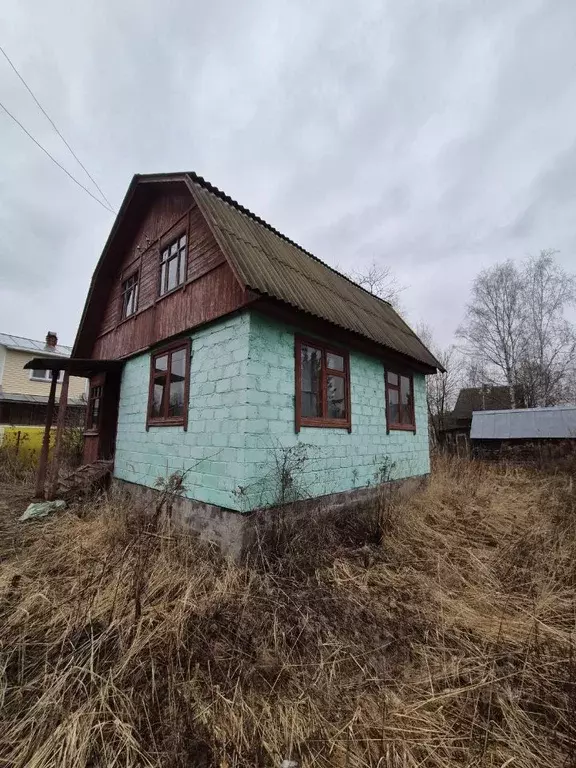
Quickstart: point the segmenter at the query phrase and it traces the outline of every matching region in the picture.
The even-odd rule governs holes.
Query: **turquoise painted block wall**
[[[247,311],[192,333],[188,431],[180,427],[152,427],[146,432],[150,355],[146,353],[126,362],[122,380],[114,476],[154,488],[159,477],[167,477],[174,472],[186,472],[185,483],[188,497],[243,512],[290,497],[312,497],[374,484],[383,469],[392,479],[425,474],[430,470],[424,376],[416,375],[414,381],[417,433],[393,432],[386,434],[383,367],[379,361],[356,352],[350,353],[352,430],[304,428],[297,435],[294,430],[295,373],[294,368],[294,328]],[[295,482],[283,496],[280,466],[285,460]]]
[[[125,366],[122,378],[114,474],[121,479],[155,488],[158,477],[165,478],[175,472],[186,472],[185,483],[188,497],[233,509],[241,509],[241,501],[234,490],[244,482],[244,448],[247,399],[247,366],[249,354],[250,315],[246,313],[213,324],[192,334],[188,431],[179,426],[145,428],[151,356],[147,353],[129,360]]]
[[[382,362],[357,352],[350,352],[352,430],[305,427],[296,435],[294,428],[294,404],[295,382],[294,357],[294,333],[299,330],[253,313],[250,325],[250,357],[247,370],[247,416],[245,450],[245,483],[244,500],[247,508],[273,502],[284,492],[278,467],[284,460],[290,470],[295,467],[293,495],[313,497],[374,484],[383,473],[393,479],[428,474],[429,468],[428,424],[424,375],[414,374],[414,390],[417,433],[402,431],[386,432],[384,374]]]

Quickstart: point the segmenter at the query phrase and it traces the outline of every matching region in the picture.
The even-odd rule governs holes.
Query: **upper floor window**
[[[122,319],[127,318],[134,314],[137,310],[138,304],[138,294],[139,290],[138,273],[134,273],[122,283]]]
[[[31,369],[29,378],[33,381],[46,382],[50,383],[52,379],[52,370],[36,369]],[[58,376],[58,383],[61,383],[63,379],[63,372],[61,369]]]
[[[153,354],[151,358],[150,387],[147,426],[164,425],[182,425],[186,427],[190,368],[190,343],[187,339],[185,342],[178,342]]]
[[[406,430],[415,431],[416,427],[414,407],[413,378],[411,374],[399,373],[388,370],[385,375],[386,389],[386,406],[387,426],[389,430]]]
[[[161,250],[161,264],[159,294],[161,296],[181,285],[185,282],[186,275],[187,255],[187,240],[186,233]]]
[[[337,350],[316,341],[296,338],[296,430],[303,426],[326,427],[341,427],[350,429],[351,424],[350,411],[350,389],[348,352]]]

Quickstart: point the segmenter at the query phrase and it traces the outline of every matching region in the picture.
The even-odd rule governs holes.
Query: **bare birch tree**
[[[465,340],[467,353],[481,365],[489,365],[495,372],[495,378],[503,379],[510,389],[510,396],[512,407],[516,407],[516,386],[520,361],[524,355],[525,338],[524,329],[524,299],[521,275],[510,259],[504,263],[484,270],[473,281],[471,302],[467,305],[465,319],[457,331],[457,335]]]
[[[520,392],[525,406],[553,405],[565,400],[574,377],[574,360],[576,353],[576,333],[573,325],[565,317],[566,309],[576,304],[576,278],[561,268],[554,259],[555,251],[545,250],[536,257],[531,257],[518,269],[511,260],[482,271],[474,281],[471,300],[467,307],[465,320],[456,333],[465,340],[471,368],[482,372],[483,383],[505,382],[509,387],[512,407],[517,407]]]
[[[574,374],[576,351],[576,333],[574,327],[564,316],[566,308],[576,305],[576,278],[565,271],[554,261],[555,251],[543,250],[538,257],[532,257],[527,261],[523,274],[523,287],[525,312],[524,321],[525,342],[518,372],[518,380],[528,407],[553,405],[565,400]]]

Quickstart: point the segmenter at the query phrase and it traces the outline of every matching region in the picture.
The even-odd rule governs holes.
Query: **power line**
[[[25,80],[11,60],[5,50],[0,45],[0,51],[3,55],[34,101],[51,125],[69,151],[94,185],[111,210],[115,212],[112,205],[96,181],[79,158],[70,145],[59,130],[54,122],[40,103],[31,89]]]
[[[1,101],[0,106],[4,111],[44,153],[79,187],[84,190],[87,194],[109,212],[115,214],[114,210],[97,197],[86,187],[80,182],[62,165],[37,141],[23,125],[5,106]]]

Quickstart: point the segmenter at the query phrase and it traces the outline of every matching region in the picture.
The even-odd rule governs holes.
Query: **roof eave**
[[[63,355],[57,352],[51,352],[46,350],[42,350],[6,345],[4,345],[6,349],[17,352],[28,354],[38,355],[41,351],[43,356],[47,357],[58,358],[65,358],[71,355]]]
[[[304,316],[320,322],[331,328],[342,331],[367,343],[380,351],[380,357],[389,359],[393,356],[405,362],[407,367],[412,366],[426,375],[433,375],[439,370],[446,370],[433,358],[438,364],[439,368],[431,364],[394,349],[379,342],[372,338],[340,325],[336,324],[320,315],[310,312],[270,295],[258,291],[248,286],[250,290],[260,297],[252,307],[256,308],[268,307],[272,305],[280,305],[296,316]]]

